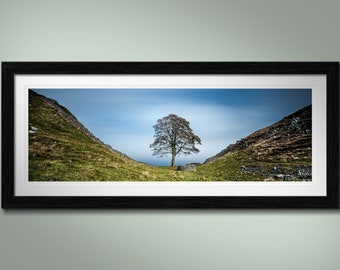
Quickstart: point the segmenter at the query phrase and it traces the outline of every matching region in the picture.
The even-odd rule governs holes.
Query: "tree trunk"
[[[177,166],[175,164],[175,155],[172,155],[171,166],[173,167]]]

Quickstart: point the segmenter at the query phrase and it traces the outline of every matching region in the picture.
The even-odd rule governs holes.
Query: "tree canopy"
[[[158,120],[156,124],[153,127],[155,131],[154,142],[150,146],[150,148],[153,148],[153,154],[160,157],[164,157],[171,154],[172,158],[171,162],[171,166],[175,166],[175,159],[177,155],[181,154],[185,155],[189,155],[193,153],[198,153],[199,149],[194,144],[201,144],[201,139],[196,135],[195,135],[190,127],[190,123],[185,119],[174,114],[171,114]]]

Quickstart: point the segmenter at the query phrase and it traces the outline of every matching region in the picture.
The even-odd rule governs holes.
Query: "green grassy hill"
[[[30,90],[29,100],[29,181],[292,181],[311,180],[311,108],[304,109],[286,118],[271,126],[258,131],[232,145],[197,167],[196,171],[177,171],[177,168],[169,167],[157,167],[138,162],[105,144],[98,139],[80,123],[67,109],[56,102]]]
[[[311,119],[312,113],[310,105],[288,116],[268,127],[261,129],[229,146],[225,149],[213,157],[207,159],[204,165],[200,166],[207,174],[226,179],[236,181],[252,181],[256,180],[273,181],[311,181],[312,171],[312,152]]]
[[[147,165],[137,162],[123,154],[117,151],[112,149],[93,136],[67,109],[60,105],[56,101],[46,98],[30,90],[29,98],[29,181],[121,181],[125,180],[129,181],[172,181],[181,179],[180,175],[173,169],[164,169]]]

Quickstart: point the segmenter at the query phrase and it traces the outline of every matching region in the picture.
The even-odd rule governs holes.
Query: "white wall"
[[[299,0],[272,1],[268,0],[202,1],[178,0],[167,1],[159,0],[104,0],[88,1],[60,0],[56,1],[42,0],[0,0],[0,61],[195,61],[340,61],[340,0],[327,0],[321,1]],[[250,269],[255,270],[284,269],[333,270],[340,268],[340,211],[270,210],[178,211],[56,210],[26,210],[8,211],[0,210],[0,268],[5,270],[116,269],[164,270],[181,269]]]

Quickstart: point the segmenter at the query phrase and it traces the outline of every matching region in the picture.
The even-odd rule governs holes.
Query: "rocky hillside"
[[[310,181],[312,176],[312,170],[311,166],[312,156],[312,111],[310,105],[300,110],[265,128],[259,130],[229,146],[218,154],[206,160],[202,167],[206,170],[216,171],[216,174],[226,175],[236,180],[262,180],[273,181],[277,180],[282,181],[298,181],[303,180]]]
[[[259,130],[229,146],[225,149],[213,157],[207,159],[205,163],[211,162],[231,152],[239,150],[247,149],[252,156],[258,160],[273,161],[282,161],[284,162],[311,158],[312,132],[312,123],[311,118],[312,114],[311,109],[311,105],[306,107],[286,117],[274,124],[265,128]]]
[[[104,147],[112,151],[116,154],[132,159],[126,155],[114,149],[109,145],[104,143],[99,139],[92,134],[84,125],[80,123],[77,119],[70,111],[53,99],[47,98],[34,92],[34,91],[30,90],[30,97],[32,101],[34,98],[34,96],[38,97],[43,101],[50,105],[55,111],[58,114],[67,121],[72,124],[77,129],[93,140],[95,142],[100,144]]]
[[[138,162],[102,142],[97,138],[83,125],[76,118],[69,110],[56,102],[30,90],[29,100],[29,181],[311,181],[311,105],[266,128],[260,130],[235,143],[208,160],[202,165],[192,164],[189,171],[182,170],[172,167],[157,167]]]

